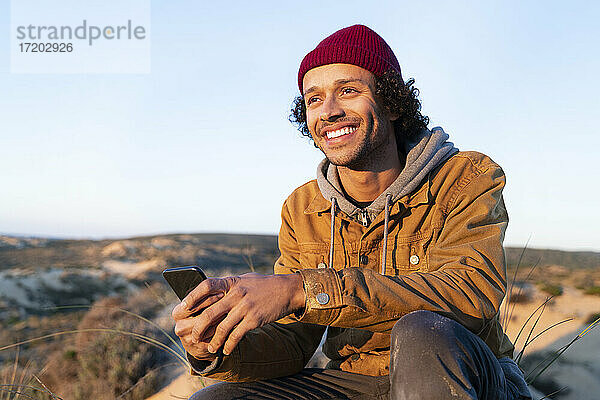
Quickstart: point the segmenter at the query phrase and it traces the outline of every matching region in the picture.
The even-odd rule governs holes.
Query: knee
[[[396,322],[391,333],[391,346],[402,348],[403,353],[408,350],[417,351],[424,348],[431,349],[437,347],[446,347],[451,339],[454,335],[454,326],[455,322],[447,318],[433,312],[422,310],[409,313]]]

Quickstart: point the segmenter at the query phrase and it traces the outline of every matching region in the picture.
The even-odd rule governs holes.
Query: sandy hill
[[[277,238],[271,235],[201,234],[170,234],[127,238],[96,240],[67,240],[0,235],[0,348],[23,339],[75,329],[108,328],[134,329],[157,338],[172,348],[168,338],[154,326],[126,319],[116,308],[135,311],[173,335],[170,311],[175,303],[175,297],[163,282],[160,273],[165,267],[196,264],[202,266],[210,275],[219,276],[253,270],[268,273],[278,255]],[[155,398],[172,398],[188,394],[206,382],[191,379],[173,365],[173,356],[164,349],[157,350],[132,338],[77,333],[21,346],[18,357],[15,349],[0,352],[0,384],[9,383],[14,370],[27,377],[34,373],[63,398],[116,398],[128,390],[123,399],[143,399],[163,389]],[[565,318],[575,318],[571,323],[558,326],[532,343],[526,352],[529,362],[538,356],[535,352],[551,351],[553,343],[574,334],[595,313],[600,312],[600,253],[534,249],[506,248],[506,254],[511,278],[520,259],[520,269],[512,292],[517,304],[509,323],[509,337],[514,338],[528,315],[549,294],[558,295],[547,308],[536,330]],[[546,391],[577,380],[586,388],[596,388],[598,369],[588,358],[566,359],[561,368],[578,363],[580,381],[558,370],[547,375],[539,386]],[[562,393],[563,398],[595,398],[571,389]],[[56,309],[55,307],[75,304],[92,306],[91,310]],[[595,354],[591,348],[576,354]],[[316,357],[313,365],[322,365],[323,360]],[[32,371],[30,362],[40,368]],[[534,265],[536,270],[527,278]]]

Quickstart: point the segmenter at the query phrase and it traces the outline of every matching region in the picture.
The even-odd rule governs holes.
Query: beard
[[[345,167],[349,169],[358,171],[373,170],[375,169],[386,152],[387,147],[390,143],[390,135],[386,133],[386,127],[381,125],[375,126],[374,122],[371,118],[369,121],[361,121],[358,131],[353,134],[357,135],[361,134],[364,138],[356,147],[347,149],[340,151],[333,149],[326,151],[320,146],[318,146],[330,163],[337,166]]]

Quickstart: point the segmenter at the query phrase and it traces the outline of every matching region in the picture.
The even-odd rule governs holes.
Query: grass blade
[[[15,384],[16,373],[17,371],[19,358],[20,352],[20,347],[17,347],[17,349],[14,363],[12,375],[11,380],[10,379],[11,384]]]
[[[185,351],[182,346],[173,339],[168,332],[167,332],[157,324],[150,320],[134,312],[117,307],[95,306],[95,307],[99,308],[110,309],[118,311],[134,317],[139,319],[147,323],[156,328],[168,338],[177,348],[183,354],[185,354]],[[89,309],[94,306],[89,305],[74,305],[70,306],[65,306],[53,307],[49,309],[58,309],[81,308],[85,308]]]
[[[564,320],[563,320],[553,324],[548,327],[544,329],[533,337],[529,342],[529,344],[530,344],[543,334],[549,330],[555,327],[564,323],[572,321],[575,318],[569,318]],[[517,356],[520,360],[520,356],[524,353],[525,348],[523,348],[519,354]]]
[[[546,395],[539,400],[543,400],[548,398],[552,398],[550,397],[553,396],[567,389],[567,386],[566,386],[551,393]]]
[[[21,388],[31,389],[37,391],[49,394],[53,399],[64,400],[50,391],[50,390],[37,387],[29,385],[21,384],[0,384],[0,390],[5,390],[2,388],[6,388],[10,390],[15,390]]]
[[[531,336],[540,319],[544,312],[547,302],[546,302],[542,308],[540,312],[532,326],[525,341],[521,352],[519,357],[514,361],[518,364],[519,364],[523,354],[527,346],[529,345]]]
[[[51,395],[53,399],[63,400],[61,398],[48,389],[46,385],[34,374],[31,375],[37,380],[37,381],[45,390],[45,391]]]
[[[11,394],[15,394],[18,396],[23,396],[29,399],[36,400],[36,399],[24,393],[17,390],[11,389],[6,389],[0,388],[0,392],[3,392]],[[9,398],[10,400],[10,397]]]
[[[45,339],[69,334],[89,332],[108,332],[121,334],[134,337],[143,342],[150,344],[167,351],[177,357],[183,364],[186,368],[190,368],[189,361],[184,356],[168,346],[153,338],[133,332],[119,330],[108,328],[89,328],[85,329],[79,329],[66,331],[56,332],[52,334],[45,335],[23,341],[2,347],[0,347],[0,351],[2,351],[22,345]]]
[[[594,321],[583,331],[578,335],[578,338],[580,338],[584,336],[597,326],[599,323],[600,325],[600,317]]]
[[[513,314],[516,307],[516,302],[511,303],[510,311],[508,314],[506,322],[503,326],[506,330],[512,319]],[[524,281],[525,283],[529,281],[533,273],[534,272],[541,261],[541,256],[532,267],[529,271]],[[523,288],[523,286],[521,286],[518,291],[517,296],[520,296],[522,292]]]
[[[554,353],[550,355],[543,360],[534,368],[528,374],[526,377],[526,383],[531,384],[552,365],[566,350],[578,340],[583,337],[600,324],[600,318],[598,318],[587,327],[580,333],[574,337],[571,341]],[[542,367],[540,371],[531,379],[530,378],[539,367]],[[548,360],[550,360],[546,365],[542,365]]]
[[[532,312],[522,326],[513,342],[513,343],[517,343],[518,340],[521,334],[533,316],[551,300],[554,296],[549,296],[551,297],[546,298],[546,300]]]
[[[503,319],[501,324],[504,328],[505,331],[506,329],[506,325],[507,321],[506,320],[508,308],[508,304],[510,301],[510,294],[512,293],[512,289],[516,280],[517,274],[523,257],[526,250],[529,242],[531,238],[531,235],[530,235],[519,257],[513,276],[513,278],[508,289],[508,292],[509,296],[506,303],[505,302],[505,307]]]

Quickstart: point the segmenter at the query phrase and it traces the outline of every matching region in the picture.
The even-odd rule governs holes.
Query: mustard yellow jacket
[[[505,179],[502,169],[487,156],[474,152],[459,152],[433,170],[415,191],[393,203],[389,209],[385,276],[381,271],[385,216],[383,211],[366,226],[340,212],[334,213],[333,260],[329,260],[332,229],[331,216],[332,203],[323,197],[314,180],[296,189],[283,204],[279,244],[281,255],[274,265],[275,273],[300,273],[304,281],[306,305],[302,315],[293,315],[249,332],[232,353],[207,367],[193,362],[196,372],[212,378],[229,381],[249,381],[289,375],[301,371],[315,351],[327,326],[329,330],[323,349],[331,360],[329,367],[372,376],[389,374],[390,330],[400,317],[416,309],[433,311],[458,321],[485,341],[497,357],[512,356],[513,346],[504,333],[498,319],[498,311],[506,290],[506,268],[502,243],[508,219],[502,195]]]

